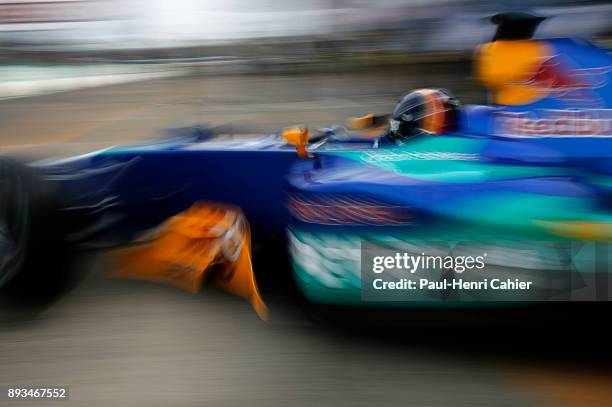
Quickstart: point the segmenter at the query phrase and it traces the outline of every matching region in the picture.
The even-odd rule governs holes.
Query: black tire
[[[45,182],[33,169],[13,160],[0,157],[0,295],[4,298],[28,303],[52,300],[67,287],[70,265],[70,259],[62,215],[60,210],[58,196],[49,183]]]

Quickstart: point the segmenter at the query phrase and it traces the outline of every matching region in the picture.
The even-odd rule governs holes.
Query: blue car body
[[[62,160],[48,161],[38,166],[47,178],[58,185],[66,198],[66,210],[80,214],[91,223],[80,239],[126,243],[143,231],[199,201],[210,201],[234,204],[243,210],[252,228],[254,239],[283,235],[287,228],[298,234],[308,231],[365,236],[371,233],[419,235],[419,230],[465,229],[466,225],[479,224],[479,233],[488,230],[492,236],[504,229],[534,239],[555,235],[556,231],[533,225],[533,220],[552,223],[584,219],[609,225],[612,200],[610,176],[612,172],[612,91],[609,79],[612,59],[607,51],[576,39],[546,40],[557,56],[571,65],[570,70],[581,74],[588,87],[561,89],[531,104],[516,106],[472,106],[463,109],[459,129],[451,134],[418,137],[403,144],[390,143],[384,139],[334,138],[334,130],[327,130],[325,142],[315,147],[313,160],[300,159],[293,146],[278,135],[237,136],[228,131],[197,127],[170,130],[165,140],[134,146],[121,146]],[[299,197],[300,210],[311,208],[322,199],[336,199],[337,209],[342,212],[352,200],[401,211],[385,213],[377,222],[369,222],[363,212],[345,216],[341,223],[327,213],[318,213],[312,218],[297,216],[289,200]],[[343,302],[342,290],[322,291],[311,281],[302,281],[302,288],[312,299],[322,302]],[[599,126],[590,134],[546,134],[564,118],[574,123]],[[395,224],[403,208],[410,211],[410,222]],[[520,207],[499,204],[521,199]]]

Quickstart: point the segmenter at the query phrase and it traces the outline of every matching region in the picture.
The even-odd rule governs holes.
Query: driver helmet
[[[456,128],[459,112],[459,102],[449,91],[441,89],[418,89],[403,96],[397,104],[391,116],[389,124],[389,132],[393,139],[400,140],[422,134],[441,134]]]

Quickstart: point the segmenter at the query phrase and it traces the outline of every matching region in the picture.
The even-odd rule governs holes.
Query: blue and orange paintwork
[[[556,179],[526,174],[513,180],[497,180],[488,183],[472,182],[457,184],[424,181],[380,167],[366,166],[341,154],[347,151],[382,153],[395,150],[396,146],[376,143],[372,140],[331,141],[316,151],[314,160],[302,160],[293,147],[278,136],[262,136],[255,139],[215,140],[215,132],[199,127],[171,130],[166,141],[139,146],[117,147],[66,160],[46,163],[43,170],[55,180],[70,199],[72,208],[93,208],[97,215],[111,215],[114,220],[97,235],[126,243],[138,233],[189,207],[196,201],[211,201],[227,203],[242,208],[252,228],[254,239],[281,233],[290,219],[286,205],[286,192],[299,190],[314,193],[338,193],[361,191],[365,194],[393,204],[401,203],[439,213],[445,213],[453,208],[453,199],[477,199],[479,194],[530,190],[553,194],[591,195],[594,188],[601,188],[601,194],[610,194],[608,184],[586,187],[574,179]],[[471,140],[470,153],[477,154],[479,162],[547,167],[574,167],[582,171],[608,175],[612,174],[612,145],[610,137],[550,137],[516,138],[500,134],[496,130],[495,118],[501,113],[529,112],[537,117],[542,110],[581,109],[575,105],[569,107],[556,94],[544,94],[541,98],[528,104],[479,106],[467,107],[463,110],[459,132],[441,137]],[[612,66],[611,57],[606,51],[586,43],[570,39],[546,40],[548,49],[572,64],[571,69],[598,69]],[[604,81],[588,89],[589,103],[595,99],[603,110],[612,107],[612,90],[607,71]],[[333,177],[349,167],[350,177]]]

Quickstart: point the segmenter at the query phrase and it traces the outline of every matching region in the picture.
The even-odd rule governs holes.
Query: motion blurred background
[[[612,40],[612,4],[606,1],[553,1],[359,0],[0,0],[0,152],[56,156],[151,137],[160,129],[199,123],[234,123],[272,130],[301,122],[312,126],[340,123],[350,115],[389,111],[402,94],[415,87],[434,86],[450,88],[463,103],[484,103],[487,94],[472,77],[471,58],[475,45],[491,39],[494,29],[485,18],[499,11],[526,9],[551,17],[538,32],[539,36],[582,36],[607,45]],[[0,305],[0,385],[67,385],[74,405],[189,405],[232,406],[236,405],[431,406],[612,406],[609,348],[604,330],[610,315],[598,307],[575,304],[573,321],[557,321],[567,310],[552,310],[545,325],[521,323],[530,313],[526,311],[517,324],[424,326],[418,323],[406,329],[355,329],[309,321],[282,286],[264,286],[264,296],[270,306],[271,322],[262,324],[244,301],[207,290],[198,296],[147,283],[108,280],[104,256],[83,263],[84,280],[75,290],[48,307],[17,311]],[[271,281],[284,273],[255,259]]]
[[[482,19],[502,10],[515,9],[529,9],[555,17],[540,30],[541,35],[549,36],[578,35],[602,38],[610,34],[609,20],[612,7],[607,1],[546,0],[535,2],[530,1],[384,0],[373,2],[361,0],[310,0],[302,1],[264,0],[256,2],[233,0],[222,2],[207,0],[148,0],[1,0],[0,5],[0,21],[2,29],[3,56],[8,60],[71,60],[140,61],[148,59],[164,62],[164,58],[241,57],[305,56],[309,57],[340,54],[362,54],[370,52],[395,53],[446,51],[469,51],[477,44],[488,38],[491,29],[482,24]]]
[[[582,36],[606,43],[612,35],[610,24],[612,5],[608,1],[545,0],[537,2],[528,1],[390,0],[371,1],[359,0],[265,0],[254,2],[243,0],[214,1],[201,0],[0,0],[0,98],[16,97],[45,92],[135,80],[180,72],[233,73],[314,71],[372,66],[386,66],[468,59],[476,45],[491,38],[494,29],[486,21],[486,17],[503,10],[531,10],[553,18],[543,24],[539,31],[540,36]]]

